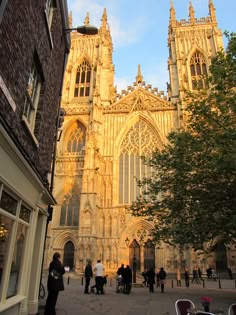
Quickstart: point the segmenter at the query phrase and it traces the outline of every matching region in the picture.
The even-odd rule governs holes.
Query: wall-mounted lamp
[[[91,25],[86,24],[88,25],[79,26],[75,28],[66,29],[64,30],[65,34],[69,33],[73,31],[76,31],[81,34],[86,35],[96,35],[98,32],[98,28],[95,27]]]

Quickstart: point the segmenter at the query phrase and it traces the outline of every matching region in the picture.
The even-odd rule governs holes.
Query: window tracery
[[[136,180],[141,180],[150,174],[151,170],[150,166],[145,165],[142,160],[140,156],[147,156],[151,154],[153,150],[157,147],[157,139],[152,129],[144,121],[140,120],[135,124],[134,124],[128,132],[123,140],[120,151],[119,164],[119,204],[128,204],[132,203],[141,192],[141,187],[138,187]]]
[[[190,60],[190,71],[191,75],[192,85],[193,90],[205,88],[207,87],[206,84],[206,79],[207,71],[206,62],[204,56],[198,51],[196,51],[192,56]]]
[[[79,211],[80,203],[79,196],[79,192],[73,190],[71,194],[68,194],[64,196],[64,200],[61,207],[60,226],[78,226]]]
[[[76,75],[75,83],[74,96],[75,97],[82,97],[89,96],[90,89],[91,73],[91,67],[88,63],[88,62],[84,60],[78,67]]]
[[[84,126],[79,122],[77,124],[77,128],[72,131],[67,144],[67,151],[70,152],[76,152],[80,153],[84,147],[85,145],[86,130]]]

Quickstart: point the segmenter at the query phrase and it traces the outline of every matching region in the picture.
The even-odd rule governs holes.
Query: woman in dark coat
[[[65,269],[60,261],[60,254],[56,252],[53,256],[53,260],[51,262],[49,266],[49,272],[47,286],[48,292],[48,296],[46,302],[45,311],[44,315],[56,315],[56,313],[55,308],[59,292],[60,291],[64,290],[63,276],[61,276],[65,273]]]

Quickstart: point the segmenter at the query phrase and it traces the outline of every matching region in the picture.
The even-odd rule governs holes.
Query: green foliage
[[[147,184],[148,190],[134,202],[131,207],[132,214],[136,216],[145,216],[154,223],[153,238],[157,243],[164,242],[174,245],[191,244],[195,250],[204,249],[212,249],[216,243],[230,244],[236,240],[236,128],[236,33],[227,34],[229,41],[226,53],[220,52],[213,58],[209,78],[209,90],[188,93],[185,101],[187,105],[186,114],[188,118],[187,127],[170,134],[168,138],[169,142],[162,151],[155,151],[151,157],[144,159],[145,163],[153,167],[153,172],[149,178],[145,178],[139,185],[143,186]]]

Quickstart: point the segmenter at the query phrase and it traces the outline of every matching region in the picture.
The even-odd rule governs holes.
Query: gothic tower
[[[213,0],[209,0],[209,16],[198,19],[194,16],[196,15],[191,0],[189,6],[189,20],[181,19],[179,22],[176,17],[173,1],[171,1],[168,38],[169,54],[169,59],[168,63],[170,82],[169,96],[173,102],[179,99],[183,99],[185,89],[186,90],[193,90],[199,87],[205,87],[205,81],[203,77],[208,71],[211,62],[211,58],[220,50],[223,48],[222,35],[221,31],[218,27]]]
[[[141,179],[150,173],[150,168],[143,164],[141,156],[148,156],[156,148],[161,149],[166,142],[168,133],[179,126],[178,100],[183,96],[184,88],[192,90],[194,80],[198,80],[199,71],[207,71],[211,57],[222,45],[221,34],[217,27],[213,2],[209,1],[210,18],[195,19],[192,4],[189,9],[190,17],[188,21],[177,22],[173,2],[170,9],[169,42],[170,52],[169,63],[170,81],[168,97],[145,82],[139,64],[135,82],[117,95],[114,85],[114,66],[112,60],[112,42],[105,9],[103,13],[98,33],[94,35],[82,35],[76,32],[71,32],[71,48],[65,74],[62,102],[66,115],[60,140],[58,144],[56,161],[54,194],[58,204],[54,209],[53,219],[49,227],[45,257],[50,258],[55,250],[60,251],[64,263],[76,272],[82,272],[88,259],[94,262],[101,258],[107,271],[114,272],[121,263],[132,265],[136,261],[137,270],[141,271],[147,268],[164,266],[170,272],[186,263],[190,266],[197,259],[190,250],[183,253],[163,244],[162,248],[156,247],[152,242],[150,232],[154,226],[143,218],[132,217],[127,207],[132,203],[141,192],[135,180]],[[84,24],[89,26],[89,15],[87,14]],[[72,19],[70,15],[70,24],[72,27]],[[46,267],[49,261],[45,261]]]

